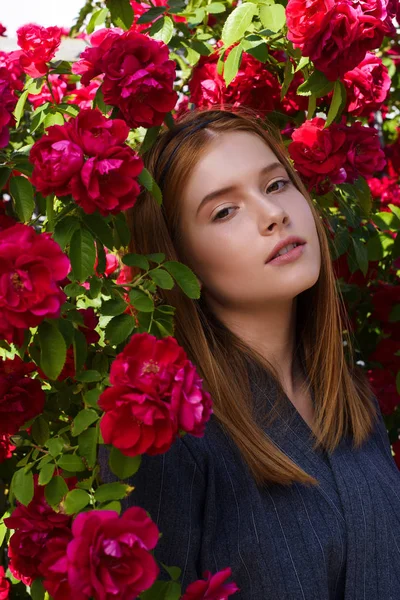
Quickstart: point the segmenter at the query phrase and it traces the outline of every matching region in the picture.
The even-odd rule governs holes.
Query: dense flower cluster
[[[5,68],[0,68],[0,148],[3,148],[7,146],[9,142],[9,128],[13,121],[12,113],[16,105],[17,99],[13,91],[12,86],[8,72]]]
[[[382,59],[372,53],[368,52],[365,58],[352,70],[344,74],[343,81],[345,85],[347,93],[347,111],[355,116],[368,116],[371,111],[378,110],[386,98],[390,88],[391,80],[389,76],[387,67],[382,63]]]
[[[100,395],[99,405],[105,412],[101,422],[101,430],[105,443],[112,444],[130,457],[144,453],[154,455],[166,452],[171,446],[181,429],[199,438],[204,434],[205,426],[212,413],[212,403],[210,395],[202,389],[202,381],[197,374],[194,366],[188,359],[185,352],[171,336],[158,340],[154,336],[145,333],[134,335],[112,364],[110,375],[111,386]]]
[[[334,123],[329,128],[324,128],[325,120],[319,116],[306,122],[292,133],[292,142],[288,149],[297,169],[310,190],[315,187],[317,193],[323,194],[333,189],[334,184],[346,183],[353,183],[359,176],[371,177],[373,173],[382,169],[386,163],[384,153],[381,149],[377,132],[374,128],[364,127],[359,121],[350,126]]]
[[[57,125],[48,128],[47,135],[42,137],[31,149],[30,159],[34,166],[32,182],[38,190],[45,194],[53,193],[60,197],[71,194],[75,201],[88,213],[98,211],[103,215],[114,214],[131,207],[135,204],[140,188],[137,178],[143,168],[143,162],[136,152],[124,143],[130,130],[125,122],[119,119],[109,120],[97,110],[89,109],[80,112],[78,116],[61,126]]]
[[[48,233],[39,234],[31,227],[19,223],[0,231],[0,338],[21,345],[23,340],[24,330],[38,325],[46,318],[59,318],[61,307],[66,297],[59,284],[67,275],[70,269],[70,263],[68,258]]]
[[[92,47],[85,50],[81,55],[81,60],[76,63],[73,68],[74,73],[82,75],[82,82],[85,86],[95,77],[104,73],[102,89],[105,102],[110,105],[118,107],[124,119],[130,127],[149,127],[161,125],[167,112],[173,109],[177,100],[177,94],[173,89],[175,77],[175,62],[169,59],[169,49],[162,41],[158,41],[138,32],[132,31],[123,32],[115,28],[98,30],[91,37]]]
[[[47,64],[54,56],[60,44],[62,30],[58,27],[49,27],[47,28],[33,24],[28,24],[19,28],[17,31],[18,44],[22,50],[20,57],[20,63],[25,73],[35,78],[45,75],[48,70]]]
[[[390,0],[342,0],[338,2],[334,0],[289,0],[286,9],[288,36],[296,48],[300,48],[303,56],[308,56],[314,63],[317,69],[323,72],[330,80],[334,81],[359,65],[364,59],[368,51],[379,48],[385,35],[390,36],[394,34],[395,30],[392,20],[395,15],[395,3]]]
[[[26,376],[36,370],[36,364],[23,362],[18,356],[13,359],[0,360],[0,435],[11,435],[17,433],[20,427],[26,422],[43,411],[45,400],[45,394],[41,387],[40,381]]]

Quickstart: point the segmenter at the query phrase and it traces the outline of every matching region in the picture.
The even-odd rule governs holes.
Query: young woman
[[[317,209],[291,164],[280,134],[272,126],[262,125],[250,112],[215,109],[187,113],[172,129],[161,134],[145,157],[145,163],[163,191],[162,207],[145,191],[130,213],[134,253],[161,252],[192,267],[201,287],[201,299],[193,302],[177,289],[160,292],[164,301],[177,307],[175,336],[197,368],[213,400],[213,413],[202,438],[185,435],[165,454],[151,457],[144,454],[141,468],[131,481],[135,488],[125,504],[144,506],[163,534],[153,554],[159,562],[180,567],[183,589],[209,569],[213,573],[229,566],[240,591],[233,596],[239,600],[400,600],[400,474],[394,461],[379,406],[360,370],[353,363],[349,339],[344,340],[346,318],[333,274],[326,230]],[[112,479],[103,456],[103,474],[106,482]],[[168,580],[170,575],[163,571],[159,577]]]

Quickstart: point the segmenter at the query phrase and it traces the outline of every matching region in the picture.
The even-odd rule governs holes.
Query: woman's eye
[[[226,218],[230,214],[225,215],[226,211],[229,211],[230,209],[234,210],[234,207],[226,207],[217,212],[215,216],[212,220],[214,221],[218,220],[222,220]]]
[[[281,191],[286,185],[290,183],[290,180],[286,179],[275,180],[269,187],[268,185],[267,191],[271,190],[272,187],[278,184],[283,184],[279,189],[278,187],[278,191]]]

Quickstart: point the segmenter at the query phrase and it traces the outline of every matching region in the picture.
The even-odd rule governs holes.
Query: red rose
[[[241,589],[234,583],[224,583],[231,575],[231,568],[228,567],[211,576],[211,571],[206,571],[202,574],[205,580],[199,580],[189,584],[181,600],[227,600],[229,597]]]
[[[50,538],[46,545],[46,554],[42,557],[38,568],[43,579],[43,585],[45,589],[51,596],[53,600],[69,600],[72,596],[70,587],[68,581],[68,561],[66,551],[71,537],[63,534],[55,535]]]
[[[28,97],[29,102],[30,102],[35,110],[38,107],[47,102],[59,104],[61,103],[66,92],[67,88],[67,83],[61,75],[53,74],[49,75],[49,79],[52,91],[45,82],[39,94],[29,94]]]
[[[377,130],[367,126],[365,127],[358,121],[348,127],[345,125],[343,129],[345,133],[347,149],[346,156],[346,161],[344,168],[347,174],[346,178],[346,182],[353,183],[360,175],[366,178],[371,177],[374,173],[382,170],[385,166],[386,162],[384,153],[381,148]]]
[[[23,424],[43,411],[45,400],[45,394],[41,387],[40,381],[26,376],[37,368],[33,363],[25,363],[18,356],[13,359],[0,360],[0,434],[15,434]]]
[[[127,146],[120,147],[116,146],[104,152],[102,158],[89,158],[85,163],[81,171],[80,178],[72,180],[71,184],[73,197],[86,213],[90,214],[98,210],[102,215],[115,214],[133,207],[140,192],[140,186],[136,179],[144,167],[142,160],[136,152]]]
[[[368,371],[368,378],[373,391],[379,402],[382,413],[386,415],[391,415],[400,403],[400,395],[397,393],[395,376],[387,369],[374,369]]]
[[[145,510],[139,507],[131,507],[124,512],[120,518],[115,511],[99,510],[77,514],[72,526],[73,539],[67,547],[68,565],[68,577],[73,599],[82,600],[89,598],[101,598],[105,600],[131,600],[153,585],[159,573],[159,568],[150,551],[157,545],[159,534],[157,526],[147,515]]]
[[[174,108],[177,98],[177,93],[172,89],[175,77],[175,62],[169,59],[169,49],[162,41],[158,41],[140,33],[133,31],[108,33],[111,30],[100,30],[93,35],[91,39],[94,47],[88,49],[83,52],[80,60],[74,68],[74,73],[83,74],[82,81],[84,85],[99,74],[104,73],[104,82],[102,88],[105,102],[119,108],[124,118],[130,127],[148,127],[161,125],[167,112]]]
[[[7,29],[1,22],[0,24],[0,36],[3,37],[7,37],[4,35]]]
[[[35,485],[34,497],[27,507],[18,503],[11,516],[3,520],[9,529],[16,530],[11,537],[9,546],[10,570],[17,579],[21,579],[29,586],[34,578],[41,577],[40,566],[41,562],[45,559],[49,551],[48,545],[51,539],[64,539],[68,541],[71,539],[71,517],[55,511],[47,504],[44,495],[44,486],[38,485],[36,474],[34,477]]]
[[[61,38],[61,29],[58,27],[50,27],[46,28],[33,24],[28,24],[21,27],[17,30],[18,45],[22,48],[23,52],[20,58],[20,62],[23,69],[27,74],[34,78],[45,75],[48,71],[46,63],[50,61],[54,56],[60,44]]]
[[[387,1],[377,0],[347,0],[343,1],[327,0],[289,0],[286,9],[286,13],[288,29],[288,39],[293,42],[294,46],[301,49],[303,56],[309,56],[317,69],[323,72],[330,80],[334,81],[357,66],[365,57],[367,51],[379,48],[385,35],[390,31],[394,32],[393,25],[386,9]]]
[[[93,344],[99,342],[100,336],[95,330],[99,322],[99,319],[96,315],[93,308],[90,307],[85,309],[79,309],[78,311],[83,317],[84,325],[79,327],[79,329],[85,336],[87,344]]]
[[[74,131],[75,139],[85,154],[91,157],[101,157],[106,156],[109,149],[118,146],[123,146],[129,134],[129,128],[123,120],[119,119],[107,119],[99,110],[88,109],[80,112],[76,118],[71,121]]]
[[[47,129],[47,134],[40,138],[32,147],[30,154],[30,160],[34,167],[31,180],[37,190],[41,192],[45,195],[52,193],[61,197],[70,194],[71,181],[78,176],[84,162],[84,156],[82,148],[78,145],[74,138],[74,133],[71,121],[61,126],[57,125],[52,126]]]
[[[4,569],[1,565],[0,567],[0,600],[8,600],[10,591],[11,585],[10,581],[6,578],[5,574]]]
[[[81,110],[88,109],[92,107],[93,101],[99,88],[101,84],[101,80],[93,80],[86,86],[81,86],[70,93],[68,95],[65,99],[67,103],[77,105]]]
[[[400,285],[394,285],[384,282],[379,282],[379,286],[375,289],[371,290],[372,301],[374,309],[370,317],[376,319],[379,321],[387,323],[389,322],[389,318],[391,311],[395,305],[400,303]]]
[[[315,186],[318,193],[325,193],[333,188],[335,184],[344,182],[346,178],[346,173],[343,167],[346,159],[346,133],[338,124],[334,123],[328,128],[324,128],[325,120],[319,117],[305,121],[292,135],[292,142],[288,147],[289,153],[294,162],[296,168],[304,180],[310,192]]]
[[[9,127],[14,121],[12,113],[17,102],[17,99],[13,92],[8,72],[4,68],[0,68],[0,148],[6,147],[9,142]]]
[[[153,336],[146,333],[133,335],[130,341],[114,361],[111,367],[110,380],[112,387],[107,388],[100,396],[99,405],[105,412],[102,418],[100,426],[105,443],[114,445],[126,455],[134,456],[145,452],[151,456],[168,451],[177,436],[180,428],[195,436],[201,437],[212,412],[212,403],[210,395],[201,388],[201,381],[183,349],[178,344],[174,338],[168,337],[158,340]]]
[[[1,463],[10,458],[11,458],[12,454],[16,447],[10,442],[10,438],[8,435],[0,434],[0,463]],[[1,600],[1,594],[0,596],[0,600]]]
[[[13,90],[17,90],[21,91],[24,86],[22,79],[24,73],[19,62],[21,51],[6,52],[0,51],[0,69],[6,69],[11,86]]]
[[[390,88],[391,80],[389,76],[387,67],[382,63],[382,59],[369,52],[361,63],[354,69],[345,73],[343,80],[347,93],[347,111],[356,116],[368,116],[370,111],[374,111],[379,109],[386,98]]]
[[[223,78],[217,71],[217,64],[219,56],[217,51],[208,56],[201,56],[199,61],[193,70],[191,79],[188,84],[190,93],[190,102],[201,108],[209,108],[216,104],[230,103],[235,107],[244,105],[254,109],[259,116],[264,116],[269,112],[282,108],[280,98],[280,91],[281,87],[275,76],[270,71],[268,65],[262,63],[249,54],[244,52],[239,70],[236,76],[227,88]],[[228,56],[233,47],[225,54]]]
[[[396,355],[400,350],[400,340],[398,340],[387,338],[383,338],[378,343],[373,353],[369,356],[369,360],[375,362],[380,363],[384,369],[388,369],[392,371],[394,376],[400,368],[400,354]]]
[[[46,318],[56,318],[60,316],[61,307],[66,298],[64,292],[60,289],[59,282],[65,278],[70,269],[70,263],[68,258],[61,250],[59,246],[51,237],[51,233],[38,233],[31,227],[19,223],[0,232],[0,338],[5,339],[9,342],[22,343],[23,331],[31,327],[36,327]]]
[[[397,137],[395,141],[391,144],[385,145],[385,156],[386,154],[388,171],[389,176],[397,180],[399,179],[400,167],[400,127],[397,127]]]
[[[347,253],[343,254],[332,262],[336,277],[338,278],[342,277],[346,283],[366,287],[369,282],[377,277],[378,273],[378,261],[369,261],[368,270],[365,277],[359,268],[353,273],[350,272],[347,259]]]
[[[380,179],[373,177],[366,180],[370,188],[371,192],[373,198],[380,201],[381,206],[383,211],[390,203],[400,207],[400,185],[397,178],[392,178],[384,176]]]

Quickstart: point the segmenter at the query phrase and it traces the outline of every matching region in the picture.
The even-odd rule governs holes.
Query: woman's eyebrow
[[[222,196],[230,192],[238,190],[238,186],[231,185],[209,193],[203,198],[198,207],[196,214],[198,214],[201,209],[204,205],[218,197]],[[260,172],[260,176],[263,176],[280,167],[285,168],[283,164],[279,162],[273,162],[263,168]]]

